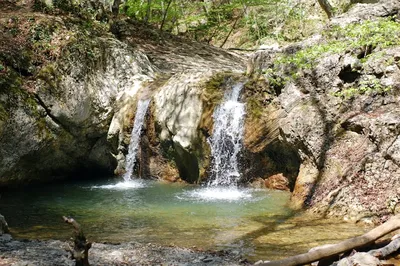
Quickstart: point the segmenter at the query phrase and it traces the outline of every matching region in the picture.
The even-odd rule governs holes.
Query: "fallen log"
[[[302,254],[293,256],[282,260],[274,261],[263,263],[257,265],[274,266],[280,266],[278,265],[290,266],[301,265],[311,263],[329,257],[343,253],[347,251],[366,246],[373,243],[378,239],[400,228],[400,213],[399,215],[394,216],[383,224],[373,229],[365,234],[364,235],[345,240],[340,243],[313,249],[312,251]]]
[[[88,258],[88,252],[92,245],[92,243],[87,241],[87,240],[80,225],[76,222],[76,220],[70,217],[66,217],[64,216],[62,217],[64,221],[65,222],[71,224],[74,228],[74,249],[70,248],[70,251],[73,259],[75,259],[75,266],[90,266]]]

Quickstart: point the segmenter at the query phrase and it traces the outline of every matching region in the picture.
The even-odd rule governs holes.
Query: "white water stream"
[[[214,122],[214,127],[212,135],[208,140],[210,144],[212,160],[211,163],[210,180],[207,186],[225,186],[236,187],[240,177],[238,157],[242,147],[242,142],[244,131],[245,104],[239,102],[239,96],[244,84],[242,83],[238,83],[233,86],[232,90],[225,93],[223,101],[220,106],[217,107],[213,114]]]
[[[132,176],[135,164],[137,159],[137,155],[139,147],[141,135],[141,131],[145,120],[145,118],[150,101],[150,99],[145,100],[138,100],[137,108],[131,135],[131,140],[128,149],[128,153],[126,159],[126,164],[125,168],[126,172],[123,177],[125,181],[130,181]]]

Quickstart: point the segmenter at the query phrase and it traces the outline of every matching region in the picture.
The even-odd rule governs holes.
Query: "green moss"
[[[43,67],[40,71],[37,76],[37,78],[42,80],[45,81],[48,86],[48,90],[49,88],[52,92],[57,91],[52,88],[57,88],[59,84],[61,81],[61,77],[57,72],[55,64],[48,64],[47,66]]]
[[[6,121],[8,119],[9,115],[9,113],[8,113],[3,105],[3,104],[0,103],[0,121]]]
[[[249,80],[244,86],[244,90],[246,97],[246,109],[247,115],[250,119],[259,118],[262,116],[264,109],[263,102],[264,100],[262,88],[260,86],[259,81],[255,80]]]
[[[244,88],[244,93],[246,105],[246,109],[247,117],[250,121],[262,118],[269,106],[272,101],[277,94],[278,90],[280,92],[284,85],[284,82],[277,83],[273,82],[276,81],[274,77],[267,75],[265,75],[258,79],[252,79],[245,83]]]
[[[203,99],[209,103],[217,104],[221,102],[225,91],[224,90],[224,85],[226,82],[228,73],[218,73],[209,79],[205,84],[205,88],[203,91]]]
[[[250,117],[255,118],[261,118],[264,111],[264,108],[261,102],[257,99],[253,97],[251,98],[249,98],[246,103],[247,108],[247,112]]]
[[[64,58],[66,59],[70,58],[79,59],[79,63],[84,65],[89,68],[87,70],[93,69],[97,69],[99,66],[99,64],[106,65],[105,62],[106,58],[105,53],[106,48],[104,43],[88,35],[84,34],[79,34],[73,38],[65,49]],[[75,63],[77,62],[69,62],[73,68]]]

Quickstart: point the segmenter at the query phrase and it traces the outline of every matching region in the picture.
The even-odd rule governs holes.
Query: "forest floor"
[[[93,243],[92,247],[89,251],[89,261],[91,265],[174,265],[248,265],[250,264],[237,253],[225,251],[206,251],[182,248],[172,246],[164,247],[153,244],[141,244],[134,242],[114,244],[109,244]],[[46,266],[61,266],[75,265],[75,262],[70,258],[69,243],[57,240],[48,240],[44,241],[32,240],[14,240],[9,234],[0,236],[0,266],[12,265],[17,266],[31,266],[35,265]]]

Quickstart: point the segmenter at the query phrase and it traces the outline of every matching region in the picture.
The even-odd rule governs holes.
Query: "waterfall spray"
[[[136,161],[137,154],[139,147],[141,135],[141,131],[145,120],[145,116],[150,102],[150,98],[146,100],[138,100],[137,108],[131,135],[131,140],[128,149],[128,153],[126,157],[126,166],[125,168],[126,172],[123,177],[125,181],[129,181],[131,179]]]
[[[220,106],[217,107],[213,114],[214,122],[214,127],[212,135],[208,140],[210,144],[212,160],[211,161],[211,177],[208,185],[211,186],[223,185],[228,186],[236,186],[240,176],[238,157],[242,147],[242,142],[244,130],[245,104],[239,102],[240,93],[244,85],[243,83],[238,83],[233,86],[232,90],[225,93],[223,100]]]

